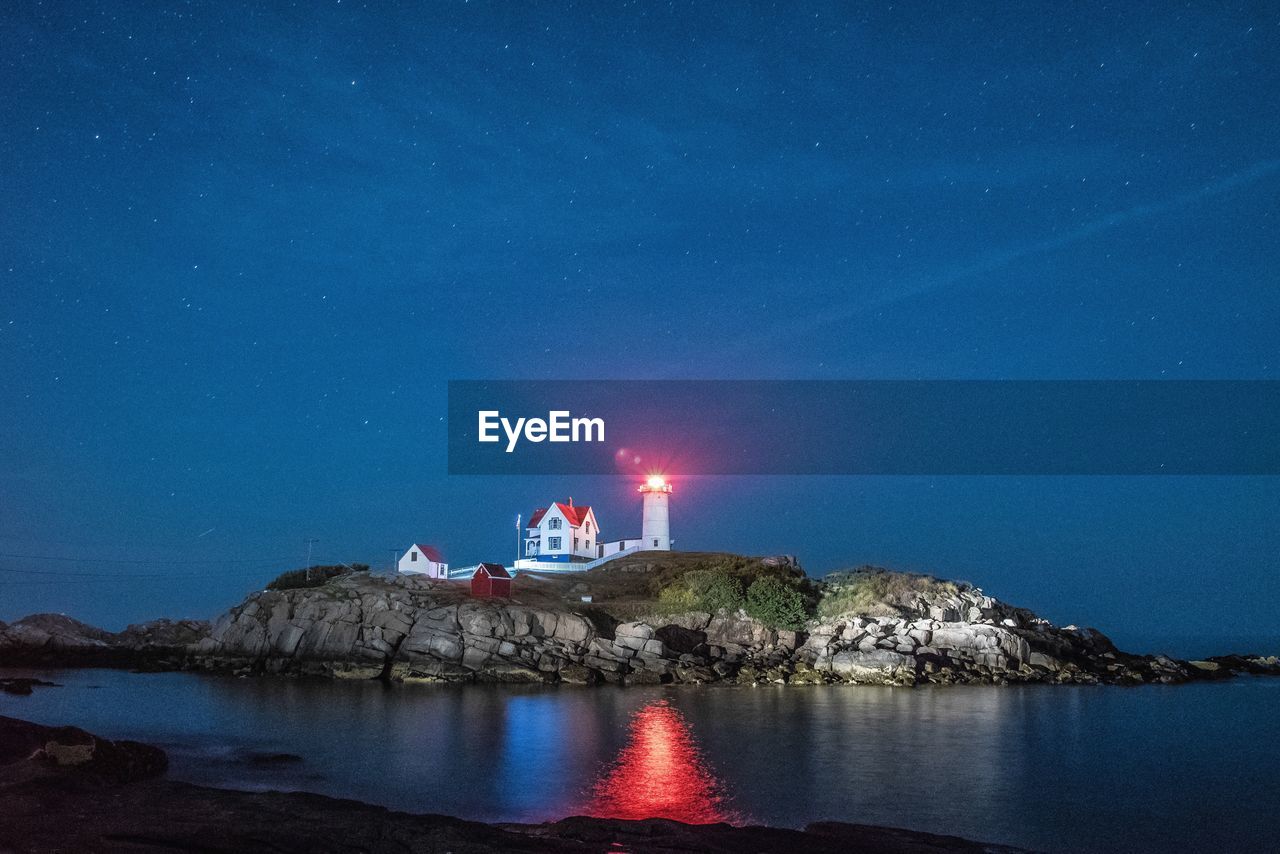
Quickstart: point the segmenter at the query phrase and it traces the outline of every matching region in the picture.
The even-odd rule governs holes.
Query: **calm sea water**
[[[160,744],[170,752],[173,778],[248,789],[303,789],[415,811],[451,814],[475,819],[535,821],[581,813],[755,822],[795,827],[822,818],[893,825],[1055,851],[1273,850],[1280,836],[1280,715],[1280,680],[1240,679],[1224,684],[1133,688],[1095,687],[791,688],[675,687],[634,689],[411,686],[77,670],[27,671],[62,684],[27,697],[0,696],[0,713]],[[263,761],[273,753],[297,754],[302,761]]]

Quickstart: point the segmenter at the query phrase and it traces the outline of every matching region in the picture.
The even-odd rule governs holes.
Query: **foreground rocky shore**
[[[1276,657],[1229,655],[1198,662],[1122,652],[1096,629],[1055,626],[1025,609],[1008,605],[970,586],[872,569],[830,578],[820,584],[828,606],[799,630],[776,629],[737,610],[642,613],[653,602],[630,603],[630,618],[571,594],[610,577],[598,569],[581,580],[520,576],[512,600],[471,599],[466,585],[412,576],[387,579],[354,572],[314,588],[256,591],[213,623],[160,620],[112,634],[57,615],[37,615],[0,628],[0,664],[120,666],[147,669],[187,669],[240,674],[281,674],[416,681],[480,681],[641,684],[674,683],[887,684],[898,685],[972,683],[1141,684],[1224,678],[1240,674],[1280,674]],[[880,591],[874,599],[845,594]],[[831,613],[847,600],[849,611]]]
[[[366,804],[302,793],[242,792],[196,786],[163,779],[168,760],[161,749],[136,742],[113,742],[72,727],[49,727],[0,716],[0,852],[68,851],[337,852],[565,852],[731,852],[735,854],[787,851],[832,854],[851,851],[914,854],[938,852],[1014,852],[1011,848],[985,845],[958,838],[888,828],[831,822],[816,823],[802,830],[689,824],[657,819],[638,821],[577,817],[540,825],[491,825],[443,816],[405,814]]]

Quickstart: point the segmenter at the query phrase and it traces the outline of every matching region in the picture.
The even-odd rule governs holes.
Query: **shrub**
[[[697,602],[698,610],[704,610],[714,614],[722,610],[733,612],[744,606],[745,600],[742,582],[721,570],[697,570],[687,573],[683,580]]]
[[[722,610],[734,613],[746,603],[742,582],[720,570],[691,570],[658,593],[658,611],[667,614],[691,611],[706,611],[714,614]]]
[[[802,628],[808,617],[808,604],[805,596],[795,585],[777,577],[768,576],[756,579],[747,589],[745,609],[750,616],[774,628],[797,630]]]
[[[336,565],[314,566],[310,568],[310,577],[308,581],[308,569],[303,569],[288,571],[278,576],[267,585],[267,589],[276,590],[282,590],[318,587],[337,577],[358,571],[368,571],[369,565],[357,564],[347,565]]]
[[[658,597],[658,609],[660,613],[668,614],[681,613],[689,611],[698,610],[698,602],[692,591],[686,586],[682,584],[677,584],[662,590]]]

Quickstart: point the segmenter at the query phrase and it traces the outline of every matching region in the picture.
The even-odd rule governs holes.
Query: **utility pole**
[[[388,550],[391,556],[391,574],[394,578],[397,572],[397,559],[400,553],[400,549],[393,547]]]
[[[312,555],[312,549],[314,544],[320,541],[318,538],[306,538],[307,550],[306,579],[308,583],[311,581]]]

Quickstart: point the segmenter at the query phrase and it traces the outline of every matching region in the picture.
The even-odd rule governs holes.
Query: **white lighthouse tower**
[[[655,475],[650,477],[638,490],[643,496],[643,507],[641,545],[641,550],[671,550],[671,540],[669,528],[669,498],[673,488],[660,476]]]

